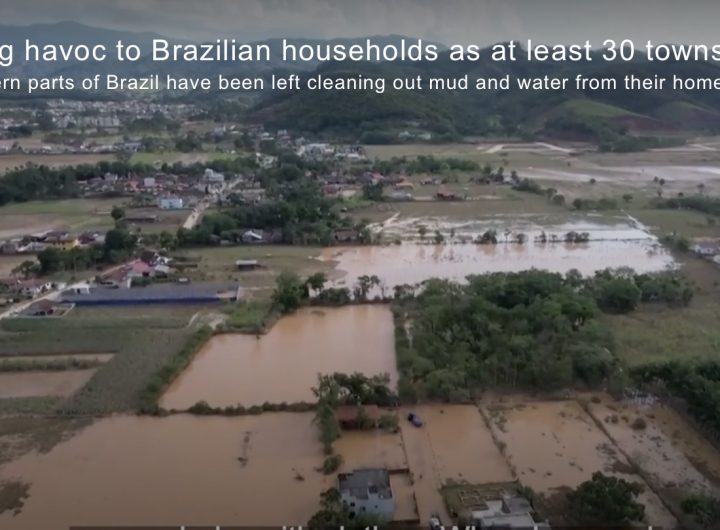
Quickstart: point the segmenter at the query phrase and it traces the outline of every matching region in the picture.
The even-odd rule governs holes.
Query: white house
[[[224,174],[216,172],[213,169],[207,168],[204,173],[204,182],[209,185],[223,185],[225,181]]]
[[[345,474],[338,474],[338,488],[340,492],[342,501],[347,505],[351,513],[358,516],[369,514],[376,516],[385,521],[392,521],[394,514],[394,500],[391,489],[388,471],[384,469],[362,469]]]
[[[178,209],[182,209],[184,205],[184,202],[182,198],[173,196],[162,196],[159,201],[159,208],[169,210]]]

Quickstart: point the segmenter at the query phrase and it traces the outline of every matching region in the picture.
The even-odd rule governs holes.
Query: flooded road
[[[4,530],[63,530],[72,525],[213,525],[270,526],[305,523],[318,510],[319,493],[332,485],[334,480],[314,470],[322,461],[322,452],[310,413],[276,413],[238,418],[203,418],[179,415],[160,419],[124,416],[99,421],[45,455],[30,454],[0,468],[0,480],[21,480],[30,484],[29,496],[21,513],[14,517],[8,512],[0,515],[0,527]]]
[[[639,272],[647,272],[663,270],[674,265],[671,254],[653,241],[642,240],[638,241],[601,241],[573,244],[558,243],[552,244],[537,244],[530,242],[522,245],[516,244],[481,245],[467,244],[428,245],[408,243],[392,246],[343,247],[327,249],[320,259],[337,261],[337,271],[344,274],[337,284],[351,287],[360,275],[377,275],[389,289],[396,285],[419,283],[430,278],[444,278],[462,282],[467,275],[494,272],[516,272],[533,268],[565,273],[573,268],[587,276],[606,268],[630,267]]]
[[[304,309],[281,319],[267,335],[259,337],[243,335],[220,335],[212,339],[162,397],[160,404],[163,408],[183,410],[202,400],[206,401],[212,406],[259,405],[265,402],[276,403],[314,402],[314,397],[310,389],[317,383],[318,372],[323,374],[360,372],[366,375],[390,374],[393,386],[398,382],[394,349],[394,331],[391,310],[384,306],[349,306],[340,308]]]
[[[87,370],[70,370],[51,372],[14,372],[0,373],[0,398],[17,398],[51,396],[56,397],[66,397],[71,395],[87,383],[94,374],[95,369]]]

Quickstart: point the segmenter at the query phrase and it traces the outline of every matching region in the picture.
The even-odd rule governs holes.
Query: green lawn
[[[277,275],[283,271],[293,271],[303,277],[319,272],[331,273],[334,265],[330,262],[323,262],[316,259],[324,249],[316,247],[273,245],[271,246],[253,246],[208,248],[178,252],[176,255],[190,259],[197,263],[197,268],[188,268],[183,271],[184,275],[197,280],[238,281],[242,287],[256,289],[261,288],[272,289]],[[262,267],[258,270],[244,272],[236,269],[235,262],[241,260],[257,259]]]
[[[196,327],[187,325],[193,310],[201,311],[207,307],[165,307],[154,308],[84,309],[70,314],[67,319],[11,319],[0,321],[0,356],[45,355],[62,355],[84,353],[114,353],[113,358],[98,369],[88,384],[71,397],[58,404],[55,411],[65,414],[103,414],[133,411],[140,405],[140,394],[154,374],[182,349]],[[0,411],[12,406],[12,402],[0,402]],[[19,413],[29,406],[23,402],[17,402]],[[212,308],[218,311],[222,308],[218,305]]]
[[[697,293],[689,306],[684,308],[672,308],[659,305],[647,305],[628,315],[603,315],[602,319],[608,323],[615,336],[618,354],[630,365],[635,366],[650,362],[678,359],[720,359],[720,272],[720,268],[706,261],[687,255],[677,257],[683,266],[683,271],[696,285]]]
[[[631,215],[647,226],[658,235],[664,235],[674,232],[689,237],[720,237],[720,219],[690,210],[635,208],[631,207],[627,211]]]
[[[201,152],[185,153],[177,151],[169,151],[165,152],[142,152],[134,154],[131,159],[131,163],[138,164],[146,164],[165,163],[172,164],[177,162],[181,162],[185,164],[190,164],[198,162],[202,163],[214,160],[227,160],[236,158],[239,155],[230,153],[218,152]]]

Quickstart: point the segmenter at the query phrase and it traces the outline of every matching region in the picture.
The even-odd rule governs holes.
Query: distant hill
[[[720,68],[714,63],[679,63],[661,64],[638,61],[630,64],[587,63],[583,64],[511,62],[494,63],[486,50],[480,61],[469,63],[450,61],[446,56],[435,62],[412,64],[340,64],[324,65],[314,73],[328,76],[355,75],[391,77],[454,77],[468,75],[472,85],[476,78],[501,77],[507,74],[513,78],[530,76],[559,75],[572,78],[581,73],[588,77],[615,78],[620,89],[612,91],[523,91],[513,87],[506,91],[478,91],[473,89],[453,92],[391,92],[378,96],[350,92],[327,94],[305,91],[268,95],[256,107],[253,114],[256,118],[284,128],[293,128],[318,133],[344,126],[350,134],[358,135],[373,128],[402,129],[408,121],[421,121],[423,128],[439,133],[474,134],[505,132],[533,134],[555,134],[557,130],[544,127],[547,122],[572,121],[576,125],[585,122],[587,135],[597,135],[599,130],[647,134],[681,130],[702,131],[720,131],[720,95],[715,91],[676,92],[669,89],[656,91],[630,91],[624,89],[624,76],[632,74],[639,77],[671,76],[720,78]]]

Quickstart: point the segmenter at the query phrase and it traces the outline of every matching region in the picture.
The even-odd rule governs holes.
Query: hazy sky
[[[449,44],[456,42],[486,44],[504,40],[532,38],[546,42],[583,42],[586,38],[599,45],[604,38],[631,38],[642,41],[652,39],[657,41],[699,43],[720,40],[716,28],[720,15],[720,3],[715,0],[684,1],[680,0],[1,0],[0,21],[5,24],[22,24],[71,20],[109,28],[156,32],[172,36],[198,40],[232,36],[245,41],[276,37],[330,37],[396,33],[436,40]]]

